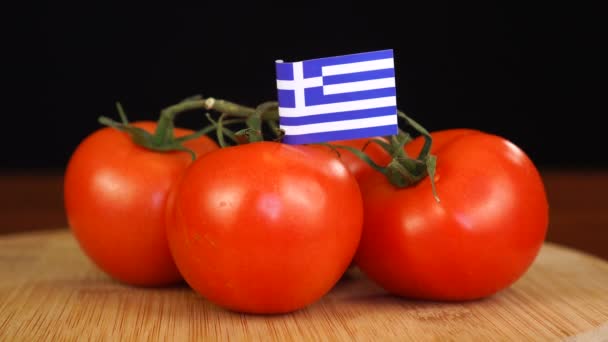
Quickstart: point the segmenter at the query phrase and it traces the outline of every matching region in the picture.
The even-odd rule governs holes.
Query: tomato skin
[[[470,300],[489,296],[509,286],[522,276],[534,260],[545,238],[548,224],[548,203],[542,180],[533,163],[522,150],[502,137],[479,132],[466,132],[437,145],[434,152],[437,156],[436,183],[440,204],[433,198],[429,177],[412,187],[400,189],[395,188],[379,173],[370,174],[360,185],[364,200],[364,229],[355,261],[364,273],[390,293],[406,297],[435,300]],[[431,136],[452,135],[456,132],[434,132]]]
[[[378,139],[388,143],[384,137],[372,137],[370,138],[365,138],[335,141],[330,144],[349,146],[363,151],[377,164],[381,166],[386,166],[391,160],[390,156],[380,145],[368,141],[372,139]],[[364,161],[352,153],[344,149],[339,149],[341,160],[359,182],[370,173],[377,172]],[[459,128],[457,129],[450,129],[439,131],[433,133],[433,143],[431,147],[431,153],[433,153],[442,146],[456,138],[466,135],[481,132],[477,130],[466,128]],[[425,141],[423,137],[419,136],[405,145],[404,149],[411,158],[416,158],[422,147]]]
[[[452,128],[443,130],[436,131],[431,134],[432,142],[430,153],[435,154],[437,150],[441,149],[444,145],[448,144],[454,140],[470,134],[482,133],[481,131],[468,128]],[[424,144],[425,140],[423,136],[419,136],[404,146],[404,149],[409,156],[413,158],[417,157]]]
[[[168,192],[191,163],[191,156],[184,152],[157,153],[135,145],[127,134],[110,128],[103,128],[91,134],[80,143],[69,160],[64,179],[64,204],[70,228],[82,249],[97,266],[110,276],[124,283],[142,286],[156,286],[179,282],[181,278],[169,252],[164,223],[165,206]],[[203,137],[184,144],[200,155],[219,148],[210,138]],[[157,123],[144,121],[132,124],[152,133]],[[175,128],[175,136],[182,136],[193,132],[186,129]]]
[[[379,145],[373,142],[368,142],[372,139],[378,139],[387,142],[385,138],[381,137],[373,137],[369,138],[363,138],[330,142],[331,144],[349,146],[365,152],[375,163],[381,166],[386,166],[391,160],[390,155]],[[342,149],[338,149],[340,154],[340,158],[345,165],[357,180],[363,179],[369,172],[377,172],[364,161],[348,150]]]
[[[357,182],[332,152],[304,146],[292,146],[271,142],[259,142],[215,151],[199,159],[189,168],[181,182],[172,194],[169,205],[167,231],[171,251],[179,269],[187,283],[201,295],[217,305],[237,312],[260,313],[283,313],[300,309],[316,301],[329,291],[341,277],[355,254],[362,228],[362,201]]]

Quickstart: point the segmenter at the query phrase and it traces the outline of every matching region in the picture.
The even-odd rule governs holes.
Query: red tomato
[[[165,205],[169,190],[191,163],[191,156],[185,152],[157,153],[135,145],[127,134],[110,128],[103,128],[90,135],[77,147],[68,164],[64,181],[64,196],[66,213],[72,232],[86,254],[105,272],[116,279],[129,284],[146,286],[161,285],[178,282],[181,278],[169,252],[164,223]],[[200,156],[219,147],[210,138],[202,137],[184,144]],[[141,122],[132,124],[151,132],[157,127],[155,122]],[[176,128],[174,133],[177,137],[189,134],[190,130]]]
[[[432,143],[430,153],[435,155],[435,152],[446,144],[457,138],[467,135],[481,132],[477,130],[465,128],[457,128],[453,129],[449,129],[438,131],[432,133]],[[405,150],[408,155],[413,158],[416,158],[418,155],[425,142],[424,138],[421,135],[405,145]]]
[[[334,145],[343,145],[352,147],[362,151],[366,144],[368,144],[364,151],[375,163],[381,166],[386,166],[391,160],[391,156],[381,147],[375,143],[368,143],[372,138],[361,138],[359,139],[346,140],[330,142]],[[360,158],[348,150],[342,149],[338,149],[342,161],[359,182],[370,172],[377,172]],[[472,129],[461,128],[463,129],[454,129],[439,131],[433,134],[433,142],[430,153],[434,153],[437,148],[459,136],[474,133],[480,132]],[[422,137],[419,137],[405,145],[405,149],[410,157],[416,158],[425,141]],[[374,137],[377,139],[388,142],[384,137]]]
[[[364,229],[355,261],[363,272],[389,292],[401,296],[437,300],[466,300],[485,297],[509,286],[522,276],[534,260],[544,240],[548,224],[548,203],[542,180],[534,164],[522,150],[502,137],[468,130],[449,130],[431,134],[437,142],[434,152],[437,156],[437,166],[435,179],[440,203],[435,202],[428,176],[413,187],[398,189],[394,187],[379,173],[371,173],[360,185],[364,200]]]
[[[385,141],[387,140],[382,137],[377,137],[373,138],[365,138],[337,141],[331,142],[331,144],[349,146],[363,151],[377,164],[381,166],[386,166],[391,160],[390,155],[381,147],[377,144],[369,141],[372,139],[379,139]],[[351,152],[345,149],[337,149],[340,154],[340,158],[345,165],[357,180],[364,178],[367,173],[376,171],[364,161]]]
[[[292,146],[271,142],[259,142],[218,150],[198,159],[188,170],[171,197],[168,212],[168,237],[172,254],[180,271],[189,285],[208,300],[233,311],[255,313],[283,313],[296,310],[315,302],[330,290],[341,277],[355,254],[362,230],[362,201],[357,182],[333,153],[305,146]]]
[[[362,151],[371,158],[374,162],[380,166],[385,166],[390,162],[391,158],[389,154],[379,145],[373,142],[370,142],[371,139],[379,139],[386,142],[388,141],[382,137],[370,137],[368,138],[363,138],[347,140],[333,141],[329,144],[340,146],[348,146]],[[356,178],[358,182],[371,172],[377,172],[368,164],[353,153],[343,148],[338,148],[340,159],[352,175]],[[349,270],[356,266],[354,262],[350,261]],[[317,147],[328,148],[321,145],[313,145],[310,147]]]

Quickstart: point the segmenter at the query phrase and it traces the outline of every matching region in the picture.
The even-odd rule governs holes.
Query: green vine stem
[[[261,113],[261,118],[264,120],[278,120],[278,103],[273,101],[266,102],[255,108],[245,106],[228,101],[210,97],[206,99],[200,99],[198,103],[206,110],[212,110],[227,114],[227,116],[248,118],[256,114],[256,110],[259,110],[260,106],[267,106],[266,110]]]
[[[236,123],[243,123],[247,120],[243,118],[224,120],[225,114],[220,115],[219,119],[216,121],[212,118],[210,113],[206,113],[206,117],[211,123],[210,128],[213,128],[210,130],[215,130],[219,145],[222,147],[228,147],[228,144],[225,142],[224,135],[228,136],[232,141],[238,144],[239,142],[238,138],[234,132],[225,126]]]
[[[425,141],[423,147],[416,158],[409,157],[405,151],[404,146],[412,140],[411,136],[407,133],[400,130],[398,134],[390,137],[389,142],[374,138],[369,140],[367,144],[360,150],[349,146],[330,144],[323,144],[338,149],[344,149],[349,151],[367,163],[370,167],[386,176],[390,183],[399,188],[409,187],[417,183],[428,176],[430,180],[433,194],[436,201],[441,202],[437,194],[435,182],[436,156],[429,153],[432,145],[432,137],[426,129],[402,112],[398,111],[399,118],[404,119],[407,124],[424,137]],[[371,143],[377,144],[391,156],[391,161],[385,166],[379,165],[372,160],[364,151],[366,146]]]
[[[125,132],[130,136],[134,143],[150,150],[159,152],[180,151],[188,152],[194,161],[196,155],[192,150],[183,145],[184,142],[200,137],[207,134],[216,128],[212,126],[205,127],[201,130],[179,138],[174,137],[174,121],[177,114],[187,111],[200,108],[201,97],[197,96],[186,99],[177,104],[173,105],[162,110],[158,121],[156,131],[152,134],[139,127],[134,126],[128,122],[127,116],[121,104],[117,101],[116,106],[121,122],[118,122],[104,116],[98,117],[98,122],[103,125]]]
[[[242,137],[241,141],[245,143],[249,143],[263,141],[264,139],[262,128],[263,117],[268,113],[272,111],[276,111],[278,108],[278,103],[274,101],[269,101],[261,104],[257,106],[253,113],[249,115],[246,121],[247,126],[248,127],[234,134],[238,136]],[[271,119],[267,119],[268,123]]]
[[[166,142],[172,134],[173,124],[175,117],[178,113],[196,109],[201,109],[209,111],[215,111],[221,113],[222,119],[232,117],[244,119],[247,128],[234,133],[227,131],[226,127],[218,128],[219,118],[217,122],[213,121],[209,115],[207,116],[211,123],[208,129],[217,131],[218,142],[223,146],[229,146],[225,142],[223,135],[225,134],[239,143],[249,143],[263,140],[262,127],[262,122],[276,122],[278,119],[278,103],[274,101],[265,102],[254,108],[224,100],[216,99],[212,97],[204,98],[200,95],[196,95],[165,109],[161,113],[161,117],[155,135],[157,144],[162,144]],[[282,137],[280,129],[275,125],[270,127],[278,140]],[[228,119],[223,121],[224,126],[232,121]]]
[[[271,129],[276,141],[281,141],[283,134],[278,125],[278,103],[274,101],[264,102],[254,108],[211,97],[207,98],[197,95],[186,99],[161,111],[156,131],[152,134],[142,129],[129,124],[127,117],[120,103],[115,104],[122,122],[117,122],[106,117],[99,117],[99,123],[127,132],[132,138],[135,143],[149,149],[162,152],[176,150],[189,152],[195,158],[194,152],[185,147],[183,143],[215,131],[219,142],[222,147],[228,147],[225,136],[237,144],[250,143],[264,140],[262,129],[264,123]],[[428,176],[430,180],[434,197],[439,202],[435,183],[436,157],[430,153],[432,142],[432,138],[428,131],[418,123],[399,110],[397,116],[426,140],[417,157],[413,158],[407,155],[403,147],[413,139],[409,134],[400,129],[397,135],[391,136],[388,141],[377,139],[370,139],[362,150],[347,146],[324,143],[332,149],[344,149],[350,151],[377,171],[382,173],[395,186],[399,188],[411,186]],[[192,134],[179,138],[173,137],[174,121],[177,115],[187,111],[201,109],[207,111],[216,111],[220,113],[220,117],[215,121],[208,112],[205,115],[211,124]],[[364,151],[366,146],[371,143],[377,144],[391,156],[391,161],[386,165],[377,165]],[[237,123],[246,124],[247,128],[234,132],[225,126]]]
[[[430,153],[432,142],[432,137],[424,127],[401,111],[397,111],[398,117],[405,121],[406,125],[410,127],[425,139],[423,146],[417,157],[413,158],[406,154],[404,146],[413,139],[409,134],[400,129],[398,134],[390,137],[387,142],[379,139],[370,139],[369,143],[375,143],[381,146],[393,159],[385,166],[378,165],[362,151],[348,146],[333,145],[334,148],[342,148],[350,151],[363,160],[374,169],[384,174],[393,185],[400,188],[411,186],[429,176],[434,197],[439,202],[435,183],[436,157]],[[242,143],[259,141],[263,139],[261,130],[262,122],[267,124],[279,141],[282,137],[282,132],[277,125],[278,115],[278,102],[264,102],[254,109],[227,101],[210,98],[204,99],[200,98],[201,105],[208,110],[215,110],[231,116],[246,118],[247,128],[235,133],[236,138]],[[324,144],[331,146],[333,144]]]
[[[264,122],[268,125],[274,136],[276,141],[281,141],[284,136],[284,131],[281,130],[276,120],[269,119]]]

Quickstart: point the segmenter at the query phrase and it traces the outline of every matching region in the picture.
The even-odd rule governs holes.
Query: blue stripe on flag
[[[295,92],[294,90],[290,90],[278,89],[278,103],[279,101],[281,107],[286,108],[295,108]]]
[[[322,76],[322,67],[326,66],[344,64],[390,58],[393,58],[393,50],[388,50],[384,50],[362,53],[340,56],[323,58],[303,61],[303,70],[304,78],[317,77]]]
[[[294,80],[293,68],[293,64],[291,63],[275,63],[276,67],[276,72],[278,81],[279,80]]]
[[[397,106],[389,106],[387,107],[383,107],[367,109],[347,111],[334,113],[330,113],[297,117],[280,117],[280,125],[295,126],[319,123],[368,118],[373,117],[385,116],[397,113]]]
[[[328,76],[323,76],[323,84],[328,85],[360,81],[376,79],[393,77],[395,76],[395,72],[393,68],[389,69],[384,69],[359,72],[347,74],[343,74]]]
[[[312,87],[304,89],[305,97],[305,105],[310,106],[324,104],[336,103],[352,101],[369,99],[393,96],[396,96],[396,87],[376,89],[343,93],[327,95],[323,95],[323,87]]]
[[[322,142],[327,142],[339,140],[343,140],[379,136],[384,136],[397,134],[398,129],[398,125],[389,125],[383,126],[346,130],[327,132],[296,135],[286,135],[282,141],[288,144],[306,144]]]

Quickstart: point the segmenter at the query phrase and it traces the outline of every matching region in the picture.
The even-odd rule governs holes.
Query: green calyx
[[[199,108],[199,97],[195,97],[186,99],[178,104],[168,107],[161,111],[156,130],[153,134],[141,128],[131,125],[121,104],[117,102],[116,107],[122,122],[118,122],[104,116],[97,118],[100,124],[122,131],[128,134],[135,144],[153,151],[161,152],[180,151],[188,152],[194,161],[196,157],[196,153],[182,144],[187,141],[200,137],[207,134],[213,130],[213,127],[205,127],[204,129],[182,137],[176,138],[174,134],[174,121],[177,114],[186,111]]]
[[[405,151],[404,146],[412,140],[411,135],[401,130],[397,135],[394,135],[385,140],[375,138],[368,141],[364,147],[360,150],[349,146],[326,144],[333,148],[344,149],[349,151],[354,154],[368,164],[372,168],[386,176],[390,183],[399,188],[403,188],[411,186],[417,183],[429,175],[435,201],[439,202],[435,184],[436,156],[429,153],[432,145],[432,137],[426,129],[402,112],[398,111],[399,118],[405,120],[406,124],[424,137],[425,142],[417,157],[411,157]],[[386,166],[377,165],[364,151],[368,144],[373,143],[378,145],[391,156],[391,160]]]

